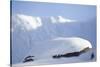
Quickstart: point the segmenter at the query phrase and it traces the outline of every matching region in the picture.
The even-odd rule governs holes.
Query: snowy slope
[[[32,48],[29,53],[29,54],[26,55],[29,56],[27,55],[37,56],[34,58],[42,58],[42,57],[46,58],[46,56],[49,57],[47,56],[52,56],[57,54],[61,54],[75,52],[80,51],[87,47],[92,48],[91,43],[90,45],[90,41],[89,43],[88,41],[81,38],[75,37],[70,37],[72,38],[68,37],[70,38],[57,38],[52,40],[39,42],[34,44],[32,47]]]
[[[73,37],[69,38],[58,38],[48,41],[40,42],[35,44],[30,51],[28,55],[27,53],[27,56],[34,56],[34,61],[31,61],[24,63],[12,65],[15,67],[20,67],[30,65],[34,65],[47,64],[51,64],[64,63],[68,63],[72,62],[70,63],[75,62],[85,61],[89,61],[91,60],[91,56],[92,52],[91,51],[92,47],[90,42],[84,39],[76,37]],[[85,48],[86,48],[89,47],[89,50],[83,53],[78,56],[72,57],[58,58],[56,59],[51,56],[55,55],[68,53],[77,52],[78,52],[84,49]]]
[[[75,19],[66,19],[66,18],[61,16],[53,17],[36,17],[30,16],[19,14],[16,15],[12,16],[12,30],[11,28],[12,34],[12,58],[13,64],[20,63],[21,63],[26,56],[30,54],[33,54],[32,52],[36,52],[34,54],[39,55],[36,53],[40,52],[37,50],[35,51],[36,47],[37,49],[41,48],[42,50],[41,46],[39,47],[38,45],[41,45],[38,43],[46,43],[44,42],[49,41],[59,37],[66,37],[64,38],[71,37],[78,37],[83,38],[93,43],[90,44],[94,47],[96,47],[95,44],[95,33],[92,32],[95,32],[95,19],[92,21],[86,20],[88,21],[83,22],[74,20]],[[49,45],[43,44],[44,48],[48,46]],[[59,47],[61,46],[57,46],[58,47],[57,50],[62,48]],[[54,49],[56,46],[56,44],[54,47],[50,46]],[[56,42],[55,39],[54,41]],[[61,42],[63,42],[62,40]],[[63,44],[62,46],[64,46]],[[46,50],[45,48],[44,50]],[[52,51],[51,52],[52,54]]]
[[[23,66],[28,67],[34,65],[42,65],[46,64],[44,65],[51,64],[59,64],[72,63],[81,62],[79,61],[83,62],[87,62],[92,61],[94,60],[90,60],[90,57],[91,51],[89,52],[87,52],[83,54],[78,57],[64,58],[57,59],[53,59],[51,58],[38,60],[33,62],[21,63],[17,64],[13,64],[12,67],[25,67]],[[85,60],[84,57],[87,57]],[[73,61],[73,59],[74,59],[74,60]]]

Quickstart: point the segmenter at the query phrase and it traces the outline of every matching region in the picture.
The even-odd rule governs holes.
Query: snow
[[[48,58],[34,61],[34,62],[21,63],[12,65],[12,67],[22,67],[26,66],[24,67],[28,66],[39,65],[45,65],[43,64],[47,65],[50,64],[48,65],[53,64],[59,64],[72,63],[81,62],[79,61],[84,62],[88,61],[86,62],[92,61],[94,60],[90,60],[90,57],[91,51],[89,51],[85,53],[80,55],[81,56],[76,57],[64,58],[56,59]],[[85,58],[85,59],[84,60],[84,58]],[[74,60],[73,61],[73,59],[74,59]]]
[[[92,47],[89,41],[79,38],[75,37],[76,38],[72,37],[74,38],[63,38],[59,40],[54,40],[46,41],[42,42],[44,41],[36,43],[35,43],[30,52],[29,51],[29,55],[36,56],[36,58],[40,58],[40,59],[44,57],[45,58],[49,56],[52,56],[57,54],[61,54],[75,52],[80,51],[87,47],[92,48]]]
[[[74,60],[73,61],[69,61],[68,58],[60,58],[59,62],[55,61],[58,59],[53,60],[55,59],[50,58],[51,56],[59,53],[63,54],[67,52],[79,51],[86,47],[93,48],[94,51],[92,52],[96,53],[94,47],[96,47],[95,44],[95,31],[94,27],[95,23],[94,24],[95,20],[94,18],[93,21],[81,22],[81,21],[77,23],[59,23],[59,22],[56,24],[52,23],[52,21],[50,17],[36,17],[25,15],[22,16],[28,17],[27,18],[26,20],[24,17],[18,17],[18,15],[22,15],[23,14],[17,14],[12,17],[12,60],[14,65],[16,64],[20,64],[21,62],[23,66],[25,64],[27,65],[28,63],[22,63],[23,61],[25,57],[27,57],[29,55],[35,55],[34,59],[36,60],[30,64],[33,64],[31,65],[42,64],[52,64],[52,63],[48,63],[52,60],[53,63],[73,62],[78,62]],[[87,55],[85,55],[79,58],[80,59],[72,57],[75,59],[81,62],[86,60],[86,61],[90,60],[91,51],[90,53],[89,51],[89,56]],[[56,17],[52,16],[54,19],[58,21],[58,18],[59,20],[58,16]],[[32,18],[32,20],[31,22],[28,18]],[[63,61],[63,60],[67,60],[68,61]],[[44,61],[44,63],[41,62]],[[74,49],[71,48],[73,47]],[[33,21],[34,19],[34,23]],[[91,41],[91,45],[90,43]],[[87,44],[84,44],[85,43]],[[69,50],[70,49],[72,50]]]
[[[91,55],[91,51],[92,47],[90,42],[84,39],[76,37],[72,37],[70,38],[58,38],[48,41],[41,42],[37,43],[34,45],[28,55],[27,53],[27,56],[35,56],[34,61],[30,62],[28,62],[20,64],[16,64],[13,66],[17,67],[16,66],[20,67],[18,66],[33,65],[48,64],[64,63],[75,62],[84,61],[88,61],[92,59],[90,59]],[[55,59],[52,58],[53,55],[61,54],[68,53],[77,52],[83,50],[84,48],[88,47],[91,49],[85,53],[82,53],[84,54],[78,57],[65,58]],[[85,56],[85,60],[84,58]]]

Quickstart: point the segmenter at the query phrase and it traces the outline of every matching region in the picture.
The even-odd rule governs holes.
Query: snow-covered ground
[[[58,64],[65,63],[73,63],[78,62],[82,61],[81,62],[87,61],[91,61],[94,59],[91,59],[92,50],[92,46],[90,42],[81,38],[75,37],[71,37],[73,38],[58,38],[51,40],[38,43],[37,43],[33,46],[32,47],[32,48],[29,53],[26,57],[29,56],[34,56],[34,61],[25,62],[25,63],[23,62],[18,64],[14,64],[13,67],[20,67],[34,65],[50,64],[56,64],[60,63]],[[83,53],[78,56],[68,57],[57,58],[53,58],[53,55],[64,54],[66,53],[79,52],[85,48],[86,48],[89,47],[89,50]],[[24,59],[23,60],[24,62]]]
[[[11,30],[12,34],[12,58],[13,66],[16,66],[21,67],[25,65],[32,65],[49,64],[64,63],[81,62],[88,61],[92,61],[91,59],[91,55],[93,51],[94,55],[95,56],[93,61],[95,61],[96,57],[96,51],[95,34],[95,17],[93,20],[84,22],[73,20],[75,19],[67,19],[61,16],[53,17],[36,17],[19,14],[17,14],[12,16],[12,26]],[[51,57],[57,54],[62,54],[66,53],[75,52],[79,51],[87,47],[92,48],[92,49],[84,53],[83,52],[80,56],[74,57],[65,58],[63,57],[58,59],[54,59]],[[23,63],[24,59],[28,56],[34,56],[34,60],[32,63],[31,61],[29,62]]]
[[[88,53],[85,53],[77,57],[65,58],[56,59],[48,58],[34,61],[34,62],[21,63],[17,64],[13,64],[12,67],[22,67],[26,66],[39,65],[43,65],[46,64],[44,65],[51,64],[59,64],[72,63],[81,62],[79,61],[84,62],[88,62],[92,61],[90,62],[94,61],[93,58],[91,61],[90,57],[91,52],[86,52]],[[84,59],[84,57],[88,57],[89,58]],[[86,56],[86,55],[87,55],[88,56]]]

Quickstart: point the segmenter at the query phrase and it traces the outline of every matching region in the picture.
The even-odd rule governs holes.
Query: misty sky
[[[95,15],[96,11],[96,6],[92,6],[91,4],[91,6],[87,5],[81,6],[83,5],[78,5],[74,4],[76,5],[70,4],[64,4],[50,3],[35,2],[31,2],[25,1],[27,2],[23,1],[13,1],[12,4],[12,13],[17,14],[23,14],[33,16],[38,16],[42,17],[47,16],[57,16],[61,15],[66,17],[67,18],[79,20],[83,21],[89,19],[96,17],[96,13]]]
[[[53,27],[54,25],[50,28],[50,26],[48,29],[49,23],[48,26],[42,25],[39,28],[42,30],[35,30],[35,32],[33,31],[31,37],[32,35],[33,39],[39,39],[38,37],[42,38],[44,40],[45,40],[44,38],[47,38],[46,35],[47,34],[49,33],[50,35],[56,31],[56,33],[64,37],[67,36],[65,37],[76,36],[81,37],[90,41],[95,48],[96,46],[96,6],[92,5],[86,5],[70,4],[65,4],[51,3],[37,2],[29,1],[31,2],[27,1],[17,1],[13,0],[12,3],[12,8],[11,6],[12,11],[12,15],[14,15],[19,14],[17,15],[22,15],[24,16],[24,20],[22,21],[28,22],[26,21],[28,17],[31,18],[36,16],[37,17],[48,17],[55,16],[53,17],[59,16],[63,16],[61,17],[72,19],[73,21],[73,19],[77,21],[81,21],[78,23],[65,24],[59,25],[61,24],[60,22],[55,31]],[[13,34],[13,41],[12,41],[14,46],[13,46],[12,50],[13,63],[17,63],[22,62],[23,57],[25,57],[26,53],[27,53],[29,49],[30,51],[30,46],[28,49],[27,46],[28,44],[26,43],[28,38],[29,38],[27,34],[30,32],[23,33],[25,32],[19,30],[19,26],[15,29],[19,32],[13,32],[14,36]],[[18,19],[16,18],[15,17],[16,21],[14,22],[18,22]],[[21,39],[25,39],[25,43],[24,44],[24,40]],[[49,20],[45,19],[46,20],[45,22],[46,22]],[[23,19],[22,17],[19,19]],[[87,22],[84,23],[84,21],[85,21]],[[44,22],[41,22],[41,23],[45,23]],[[79,23],[83,22],[82,24]],[[35,33],[37,35],[34,35]],[[29,17],[30,16],[32,17]],[[34,24],[33,25],[34,27]],[[52,31],[54,32],[51,32]],[[24,38],[21,38],[22,37]],[[96,50],[95,51],[96,53]],[[33,33],[34,32],[34,34]]]

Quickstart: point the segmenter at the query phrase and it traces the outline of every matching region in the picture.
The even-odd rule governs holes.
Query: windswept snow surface
[[[30,55],[35,56],[35,58],[39,59],[40,58],[41,60],[42,57],[45,58],[50,56],[51,57],[54,55],[68,53],[77,52],[82,50],[87,47],[92,48],[91,44],[89,44],[91,43],[83,39],[75,37],[76,38],[73,37],[71,38],[63,38],[59,39],[59,38],[52,40],[39,42],[34,44],[32,48],[27,56]]]
[[[90,61],[90,57],[92,52],[96,55],[96,39],[95,37],[96,33],[94,33],[96,28],[96,24],[94,22],[97,20],[94,18],[90,21],[91,20],[84,21],[86,22],[78,21],[73,19],[69,19],[70,21],[66,18],[62,16],[43,17],[39,17],[37,16],[35,17],[21,14],[17,14],[12,16],[12,26],[11,30],[12,34],[12,62],[14,65],[14,66],[29,65],[47,64],[63,63],[76,62],[86,61]],[[50,56],[57,54],[63,54],[67,52],[67,53],[75,51],[79,51],[83,49],[83,48],[87,47],[92,48],[91,50],[84,53],[77,57],[63,58],[58,59],[54,59]],[[30,55],[35,56],[34,59],[34,61],[32,62],[23,63],[23,62],[25,58],[26,57]],[[94,61],[96,58],[97,57],[94,57]],[[73,60],[74,59],[76,60]]]
[[[35,44],[27,55],[28,56],[34,56],[34,61],[26,62],[27,63],[16,64],[12,66],[17,67],[21,67],[29,65],[35,65],[46,64],[50,64],[65,63],[70,63],[84,61],[90,61],[91,59],[91,55],[92,51],[91,53],[92,46],[90,42],[84,39],[76,37],[72,37],[70,38],[57,38],[52,40],[39,42]],[[89,47],[89,50],[79,56],[62,58],[58,58],[56,59],[51,56],[55,55],[68,53],[77,52],[78,52],[84,49],[84,48],[88,47]]]
[[[72,63],[81,62],[79,61],[84,62],[89,62],[94,60],[90,60],[90,56],[91,52],[90,50],[89,52],[87,52],[83,54],[78,57],[64,58],[56,59],[48,58],[34,61],[34,62],[21,63],[12,65],[12,67],[22,67],[26,66],[24,67],[35,65],[42,65],[46,64],[44,65],[53,64],[59,64]],[[83,58],[86,57],[86,59]]]

